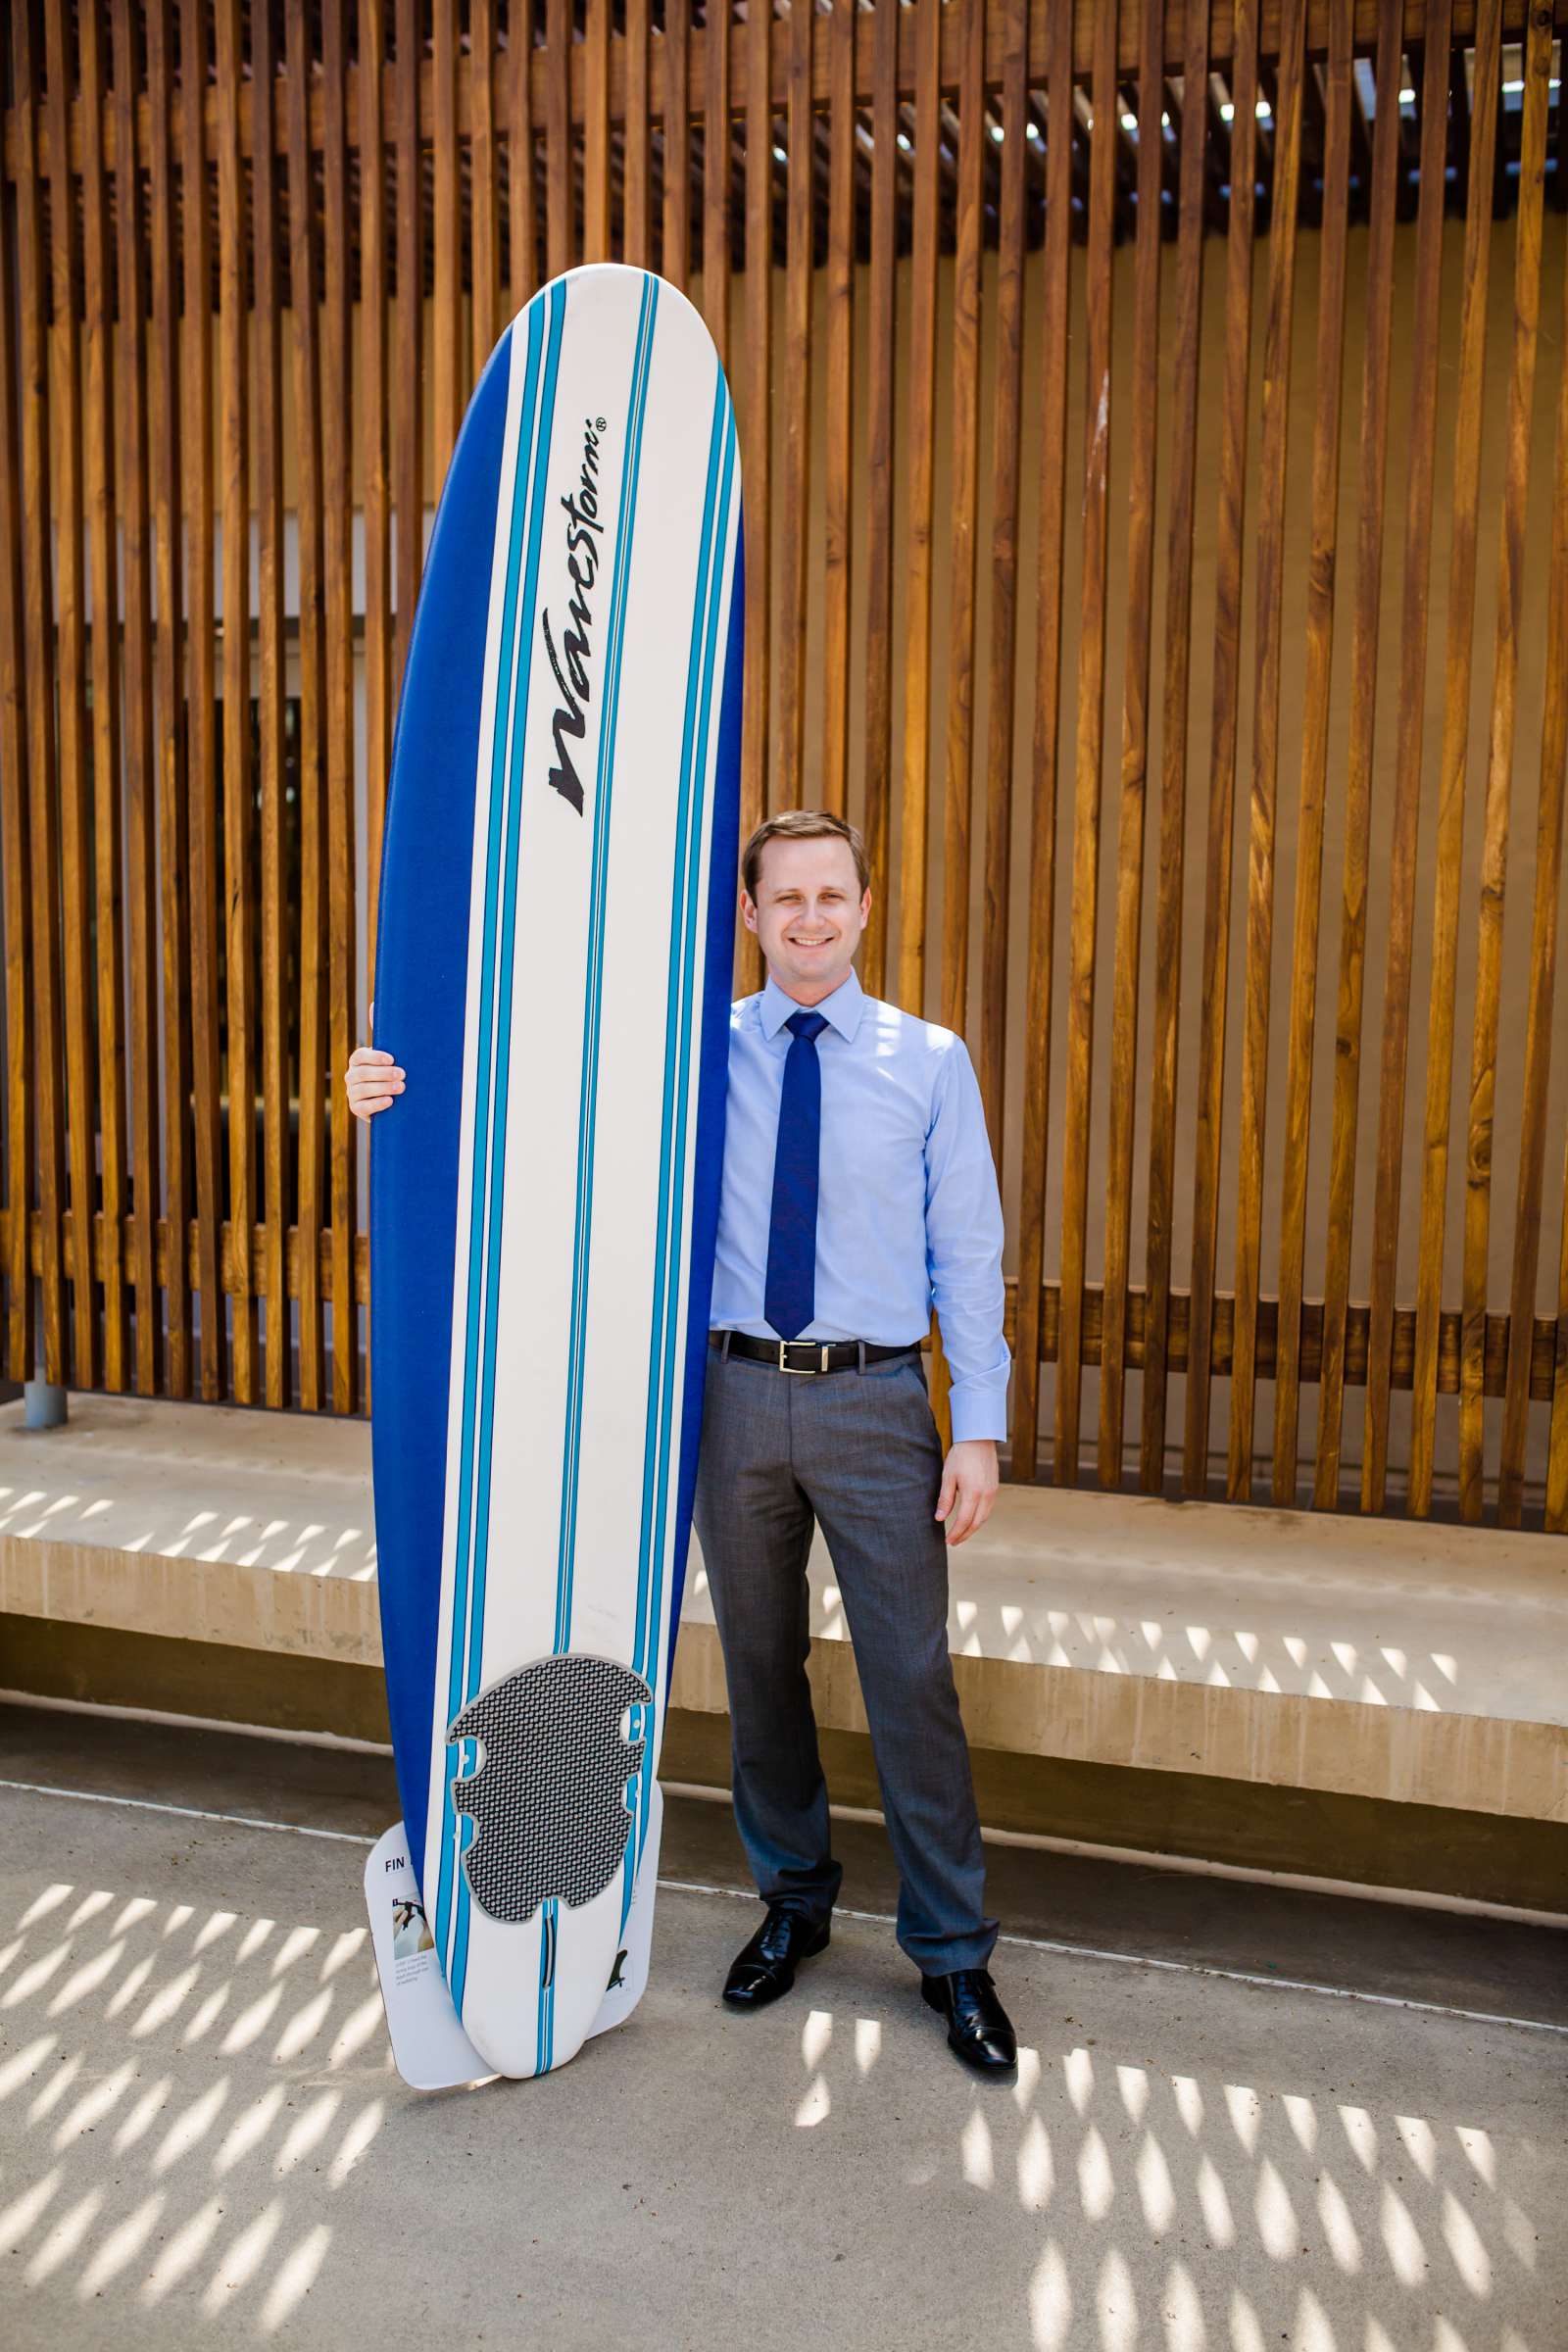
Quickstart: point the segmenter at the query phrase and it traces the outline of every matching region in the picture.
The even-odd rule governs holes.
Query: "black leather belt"
[[[722,1351],[728,1342],[728,1353],[769,1363],[780,1371],[797,1374],[811,1374],[857,1368],[889,1358],[919,1353],[919,1342],[890,1346],[852,1340],[829,1343],[800,1340],[767,1340],[723,1329],[709,1332],[709,1345]]]

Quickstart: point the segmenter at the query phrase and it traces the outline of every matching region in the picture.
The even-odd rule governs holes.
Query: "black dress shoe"
[[[721,1998],[733,2008],[756,2009],[767,2004],[792,1987],[797,1963],[825,1949],[830,1939],[829,1921],[816,1921],[794,1904],[773,1903],[768,1909],[763,1924],[737,1955],[729,1970]]]
[[[1017,2065],[1017,2047],[1014,2030],[996,1992],[989,1971],[971,1968],[938,1976],[921,1975],[923,1999],[948,2019],[948,2044],[969,2067],[986,2074],[1009,2074]]]

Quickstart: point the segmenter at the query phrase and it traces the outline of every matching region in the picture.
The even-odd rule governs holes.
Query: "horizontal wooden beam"
[[[900,10],[897,98],[912,103],[915,92],[915,11]],[[962,25],[949,14],[942,25],[939,77],[944,95],[957,95]],[[1234,36],[1234,0],[1214,0],[1210,17],[1210,64],[1222,71],[1230,59]],[[612,128],[625,121],[626,54],[624,38],[612,32],[610,42],[610,116]],[[774,105],[783,110],[788,96],[787,19],[773,21],[769,76]],[[986,27],[985,81],[988,91],[1002,89],[1005,28],[1002,12],[992,11]],[[1187,39],[1183,0],[1172,0],[1165,13],[1165,72],[1180,75]],[[1074,0],[1074,72],[1088,77],[1096,0]],[[649,122],[660,124],[666,79],[662,64],[664,35],[657,27],[650,30]],[[586,117],[586,43],[576,41],[569,60],[569,111],[574,123]],[[1120,16],[1118,72],[1133,76],[1138,69],[1139,11],[1126,7]],[[1038,87],[1045,79],[1048,30],[1043,9],[1032,12],[1028,61],[1029,81]],[[730,104],[737,119],[745,113],[748,55],[745,39],[733,38],[730,51]],[[1259,60],[1266,65],[1278,55],[1283,0],[1262,0]],[[534,122],[541,124],[555,61],[538,47],[531,62]],[[1376,42],[1377,0],[1354,0],[1354,47],[1370,56]],[[471,62],[465,54],[457,65],[457,119],[460,137],[471,131]],[[434,136],[433,66],[420,61],[417,120],[421,138]],[[1327,55],[1329,0],[1312,0],[1307,10],[1308,53]],[[865,37],[857,43],[855,101],[869,106],[872,96],[872,43]],[[829,43],[814,44],[812,104],[828,106],[832,66]],[[689,33],[688,87],[706,89],[706,30],[698,26]],[[357,66],[345,76],[348,146],[356,148],[362,115]],[[1453,45],[1468,46],[1474,33],[1476,0],[1457,0],[1452,10]],[[134,107],[138,163],[151,166],[151,110],[143,94]],[[1405,0],[1403,42],[1409,46],[1424,38],[1427,0]],[[253,147],[253,89],[246,81],[238,98],[240,149],[247,156]],[[271,117],[276,151],[287,152],[286,77],[280,74]],[[72,171],[82,168],[82,101],[78,95],[71,104],[69,142]],[[8,109],[4,125],[4,170],[14,177],[21,147],[15,109]],[[1519,38],[1527,23],[1527,0],[1503,0],[1503,38]],[[109,114],[101,126],[101,152],[107,172],[117,170],[117,115]],[[218,128],[218,91],[209,85],[203,94],[206,152],[212,155]],[[310,146],[322,146],[324,104],[318,82],[310,92]],[[50,121],[41,108],[36,136],[40,171],[46,178],[52,172]],[[392,122],[400,70],[384,65],[383,121]],[[175,100],[172,132],[179,152],[183,92]],[[1554,0],[1554,23],[1568,25],[1568,0]],[[506,52],[496,52],[496,67],[504,66]],[[505,111],[496,110],[504,132]]]
[[[1533,1317],[1529,1395],[1537,1402],[1552,1398],[1557,1336],[1556,1320]],[[1505,1395],[1509,1316],[1491,1312],[1486,1319],[1484,1393],[1494,1397]],[[1369,1337],[1369,1307],[1352,1301],[1348,1314],[1344,1378],[1349,1386],[1365,1386]],[[1215,1294],[1209,1369],[1215,1378],[1233,1371],[1235,1297],[1227,1293]],[[1439,1395],[1459,1394],[1460,1313],[1451,1309],[1441,1316],[1437,1377]],[[1415,1341],[1414,1307],[1395,1309],[1391,1385],[1407,1392],[1412,1386]],[[1315,1384],[1322,1358],[1323,1301],[1307,1299],[1301,1309],[1299,1379]],[[1169,1371],[1185,1371],[1189,1365],[1190,1298],[1187,1292],[1172,1292],[1166,1360]],[[1147,1294],[1139,1287],[1128,1292],[1125,1361],[1130,1369],[1142,1369],[1145,1359]],[[1084,1293],[1082,1362],[1092,1366],[1101,1362],[1103,1293],[1093,1284]],[[1277,1357],[1278,1300],[1260,1299],[1255,1363],[1259,1377],[1272,1375]],[[1050,1282],[1041,1288],[1041,1361],[1056,1361],[1060,1327],[1059,1287]],[[355,1237],[355,1298],[361,1304],[370,1301],[368,1244],[364,1234]],[[285,1236],[285,1288],[290,1299],[299,1297],[299,1238],[292,1225]],[[251,1295],[265,1298],[265,1226],[255,1226]],[[326,1228],[319,1236],[319,1295],[332,1297],[332,1235]],[[94,1218],[93,1272],[100,1280],[109,1263],[105,1223],[101,1212]],[[155,1278],[161,1288],[167,1280],[169,1234],[167,1220],[160,1219],[156,1228]],[[221,1228],[220,1278],[225,1292],[233,1291],[231,1229],[226,1219]],[[74,1280],[75,1263],[73,1218],[68,1210],[62,1219],[64,1273]],[[123,1219],[122,1265],[123,1280],[134,1285],[133,1220]],[[42,1219],[36,1209],[30,1213],[29,1249],[33,1272],[42,1271]],[[187,1276],[193,1288],[199,1279],[198,1224],[192,1219],[187,1238]],[[1015,1342],[1017,1283],[1007,1279],[1004,1330],[1010,1348]],[[5,1256],[10,1213],[0,1209],[0,1261]]]

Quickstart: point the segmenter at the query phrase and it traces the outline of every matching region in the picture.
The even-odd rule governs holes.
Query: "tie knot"
[[[824,1016],[814,1011],[803,1010],[788,1017],[785,1025],[797,1039],[812,1043],[828,1024]]]

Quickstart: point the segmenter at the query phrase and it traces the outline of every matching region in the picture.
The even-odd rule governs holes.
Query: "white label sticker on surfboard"
[[[371,1852],[366,1865],[365,1886],[374,1952],[393,2053],[400,2075],[415,2089],[446,2088],[485,2080],[494,2075],[465,2034],[443,1976],[409,1853],[404,1824],[400,1821],[385,1833]]]

